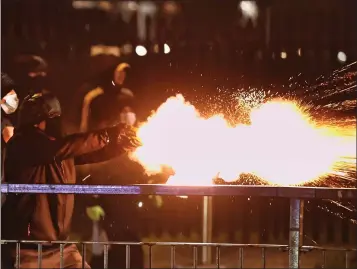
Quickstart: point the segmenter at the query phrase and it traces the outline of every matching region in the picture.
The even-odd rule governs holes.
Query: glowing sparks
[[[170,98],[139,128],[138,135],[143,144],[131,157],[142,164],[148,174],[161,173],[165,167],[170,167],[176,174],[170,177],[168,184],[181,185],[210,185],[216,177],[228,181],[236,181],[241,175],[249,174],[273,184],[282,185],[295,185],[318,180],[328,175],[339,173],[345,173],[341,166],[352,165],[346,157],[350,157],[355,161],[355,127],[348,133],[346,127],[340,129],[314,122],[306,111],[295,103],[282,100],[270,101],[254,108],[250,112],[250,124],[232,126],[220,115],[215,115],[209,118],[202,117],[194,106],[186,102],[182,95]]]

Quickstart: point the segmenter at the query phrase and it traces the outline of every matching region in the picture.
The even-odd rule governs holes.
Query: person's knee
[[[65,267],[68,268],[84,268],[89,269],[91,268],[86,261],[84,261],[76,246],[75,245],[71,245],[66,249],[65,258]]]
[[[66,268],[80,269],[84,268],[85,269],[91,269],[91,268],[85,261],[83,265],[82,262],[79,262],[77,263],[76,263]]]

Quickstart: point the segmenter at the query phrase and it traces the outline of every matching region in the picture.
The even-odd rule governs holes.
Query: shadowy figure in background
[[[84,97],[82,105],[80,131],[84,132],[90,129],[100,128],[104,126],[108,126],[114,123],[120,122],[132,125],[136,122],[136,117],[131,108],[133,102],[134,96],[133,92],[129,89],[124,87],[125,79],[127,75],[127,69],[131,67],[126,63],[122,63],[117,65],[112,73],[108,73],[108,77],[104,76],[103,80],[99,85],[95,85]]]
[[[132,126],[136,125],[136,115],[133,109],[134,99],[134,95],[132,91],[124,86],[130,66],[126,63],[120,63],[114,69],[102,76],[101,81],[96,84],[90,91],[85,94],[83,101],[81,115],[80,131],[94,130],[110,126],[119,122],[125,124]],[[94,206],[103,208],[105,212],[109,212],[101,223],[101,231],[106,232],[110,241],[126,241],[137,242],[141,241],[135,230],[130,229],[128,224],[137,213],[137,197],[129,200],[127,196],[124,202],[119,196],[111,197],[105,195],[94,199]],[[78,172],[81,178],[89,177],[86,181],[87,185],[93,178],[102,184],[126,184],[135,183],[134,178],[143,178],[141,166],[129,160],[127,156],[124,155],[110,161],[96,165],[91,164],[81,168]],[[112,245],[109,250],[109,267],[114,268],[125,268],[125,246]],[[141,246],[131,248],[131,268],[143,268],[144,264],[144,255]],[[103,265],[103,255],[93,255],[91,262],[91,266],[95,268]],[[84,208],[78,208],[80,215]],[[115,214],[111,213],[115,207]]]

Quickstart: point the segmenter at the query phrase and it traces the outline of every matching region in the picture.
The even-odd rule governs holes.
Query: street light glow
[[[255,1],[241,1],[239,5],[240,8],[244,16],[251,18],[256,18],[258,15],[258,9],[257,5]]]
[[[343,51],[339,51],[337,55],[337,57],[338,61],[342,63],[346,62],[347,58],[347,56]]]
[[[170,53],[171,50],[168,44],[164,44],[164,53],[166,54]]]
[[[147,54],[147,50],[144,46],[140,45],[136,46],[136,47],[135,51],[138,56],[145,56]]]
[[[302,55],[302,51],[300,47],[297,51],[298,56],[301,56]]]

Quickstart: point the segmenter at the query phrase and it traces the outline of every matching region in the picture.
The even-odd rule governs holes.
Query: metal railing
[[[20,269],[20,254],[21,244],[30,244],[37,245],[38,260],[38,268],[42,268],[42,248],[44,244],[58,244],[59,246],[60,268],[64,268],[64,251],[65,245],[72,244],[81,245],[82,264],[82,268],[84,268],[86,257],[86,246],[94,244],[103,245],[104,249],[103,256],[103,268],[107,269],[109,262],[109,247],[114,245],[125,246],[125,268],[131,268],[131,246],[137,246],[146,247],[148,250],[148,255],[147,268],[153,268],[153,248],[161,246],[164,247],[170,247],[170,268],[183,268],[176,260],[176,251],[178,247],[190,247],[192,250],[192,265],[188,268],[199,268],[198,249],[204,247],[210,247],[215,248],[215,262],[216,268],[225,268],[222,266],[221,251],[222,248],[233,248],[238,250],[236,262],[233,268],[244,268],[244,251],[250,249],[256,249],[260,250],[260,264],[261,268],[267,268],[267,259],[269,250],[275,249],[284,252],[289,251],[289,245],[257,244],[245,244],[223,243],[208,243],[154,242],[121,242],[111,241],[105,242],[83,241],[29,241],[25,240],[21,241],[11,240],[1,240],[1,244],[16,244],[16,250],[15,267]],[[352,252],[357,252],[357,249],[329,248],[310,246],[300,246],[300,252],[303,253],[314,251],[318,251],[322,253],[320,259],[322,268],[326,268],[327,252],[344,252],[344,268],[351,268],[349,256]],[[255,258],[258,260],[259,256]]]
[[[357,249],[331,248],[326,248],[310,246],[302,246],[301,233],[302,228],[301,223],[303,216],[303,199],[357,199],[357,189],[347,189],[296,187],[251,186],[202,186],[198,187],[184,186],[154,185],[130,185],[126,186],[112,185],[82,185],[14,184],[1,184],[1,193],[50,193],[95,194],[142,195],[201,196],[250,196],[283,197],[290,199],[289,245],[283,245],[243,244],[219,243],[188,243],[166,242],[94,242],[60,241],[47,242],[43,241],[29,241],[1,240],[1,244],[8,244],[12,243],[16,244],[16,264],[18,268],[20,264],[20,254],[21,244],[38,244],[38,262],[39,268],[41,268],[42,258],[42,248],[43,244],[60,244],[60,267],[63,268],[63,253],[65,244],[82,244],[83,267],[85,259],[85,246],[89,244],[100,244],[104,246],[104,259],[103,264],[104,268],[108,268],[108,247],[111,245],[119,245],[126,246],[126,268],[130,268],[130,250],[131,246],[144,246],[148,248],[149,258],[148,267],[152,269],[152,249],[156,246],[169,246],[171,250],[170,264],[172,268],[177,268],[175,256],[177,247],[182,246],[191,247],[193,251],[193,268],[197,268],[198,264],[198,247],[212,247],[216,249],[216,264],[217,268],[221,268],[221,248],[234,248],[239,249],[238,268],[243,268],[244,264],[244,250],[248,248],[255,248],[261,249],[261,267],[266,268],[266,251],[269,249],[276,249],[288,252],[289,260],[289,268],[300,268],[300,254],[306,252],[317,250],[322,251],[322,266],[326,267],[326,251],[343,251],[345,254],[345,268],[349,268],[349,254],[352,252],[357,252]]]

